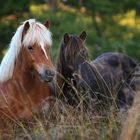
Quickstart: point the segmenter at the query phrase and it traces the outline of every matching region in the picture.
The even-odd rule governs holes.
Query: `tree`
[[[57,9],[58,4],[58,0],[46,0],[48,3],[52,11],[56,11]]]
[[[104,29],[106,25],[104,24],[108,24],[113,22],[113,20],[112,16],[117,14],[121,14],[130,10],[136,10],[137,15],[139,15],[140,13],[139,9],[140,5],[140,2],[137,0],[104,0],[78,0],[78,2],[76,1],[70,0],[66,0],[65,3],[75,7],[80,8],[82,6],[86,8],[87,14],[91,15],[92,16],[93,24],[96,30],[97,34],[97,36],[101,37]]]

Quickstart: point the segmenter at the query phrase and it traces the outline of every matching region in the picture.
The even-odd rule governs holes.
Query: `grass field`
[[[41,117],[35,117],[34,120],[36,121],[30,121],[28,124],[20,121],[15,125],[13,125],[13,131],[9,134],[5,135],[5,138],[11,140],[26,140],[24,139],[31,140],[77,140],[75,139],[84,140],[120,140],[139,140],[140,136],[139,135],[139,111],[140,107],[139,102],[139,96],[138,94],[137,98],[132,107],[128,113],[125,109],[123,110],[119,110],[112,107],[108,110],[107,111],[106,115],[101,115],[97,113],[95,116],[94,108],[92,111],[90,110],[85,111],[74,108],[64,103],[57,99],[56,99],[54,103],[50,108],[46,116],[45,115]]]

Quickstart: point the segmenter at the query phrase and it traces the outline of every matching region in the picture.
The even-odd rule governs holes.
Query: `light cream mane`
[[[51,32],[42,24],[38,22],[34,19],[28,19],[30,20],[24,21],[22,25],[19,26],[16,32],[13,37],[9,46],[9,48],[1,63],[0,68],[0,82],[4,82],[12,78],[13,73],[14,69],[15,62],[18,55],[20,51],[22,46],[28,47],[29,46],[35,44],[33,43],[38,43],[44,51],[45,44],[46,45],[47,43],[50,47],[52,44]],[[30,26],[27,32],[22,41],[22,34],[23,28],[25,24],[28,21]]]

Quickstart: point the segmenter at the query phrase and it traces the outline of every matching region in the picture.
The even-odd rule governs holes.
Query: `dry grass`
[[[128,116],[124,124],[123,123],[122,132],[120,136],[120,140],[136,140],[140,139],[140,136],[138,131],[139,127],[140,115],[140,91],[136,94],[135,98],[134,103],[130,110],[129,111]]]
[[[140,98],[140,92],[137,92],[136,96],[135,97],[134,103],[130,110],[124,109],[119,110],[114,103],[110,108],[104,109],[107,111],[102,113],[102,109],[97,111],[95,107],[92,107],[93,106],[92,102],[89,102],[88,106],[92,108],[84,108],[82,103],[77,107],[73,107],[65,103],[58,99],[54,99],[54,101],[47,112],[43,113],[39,116],[35,116],[33,120],[28,122],[28,123],[23,121],[18,122],[18,125],[16,124],[10,126],[13,127],[13,131],[11,133],[7,134],[4,135],[5,139],[6,140],[78,140],[120,140],[139,140],[140,138],[140,133],[138,130],[139,126]],[[1,137],[0,140],[3,140],[4,138]],[[128,115],[127,116],[127,111],[128,111]]]
[[[81,109],[75,108],[63,103],[60,100],[56,99],[53,106],[50,108],[46,116],[45,115],[37,118],[35,118],[36,122],[29,122],[33,124],[31,125],[26,125],[22,123],[18,126],[14,127],[14,132],[10,135],[6,135],[6,139],[21,140],[25,139],[38,140],[73,140],[77,139],[84,140],[86,139],[91,140],[89,139],[96,140],[115,140],[119,138],[121,128],[121,124],[125,117],[125,113],[119,112],[113,108],[110,109],[106,115],[100,115],[96,114],[96,115],[90,110],[84,111]],[[35,127],[30,127],[33,126]]]
[[[105,108],[105,112],[102,113],[102,110],[98,110],[101,108],[96,109],[93,105],[94,100],[90,102],[89,102],[88,106],[90,106],[90,108],[84,108],[82,103],[78,105],[80,107],[73,107],[65,103],[58,99],[54,99],[54,101],[51,105],[48,111],[43,112],[40,116],[35,116],[33,120],[28,122],[20,121],[19,120],[18,124],[11,124],[11,127],[13,127],[13,131],[12,132],[8,134],[4,134],[4,138],[0,137],[0,140],[78,140],[120,140],[139,140],[140,136],[140,132],[138,130],[139,126],[140,98],[140,92],[137,92],[134,102],[133,106],[131,107],[129,111],[126,109],[118,109],[115,104],[110,106],[110,108]],[[139,86],[138,89],[139,91]]]

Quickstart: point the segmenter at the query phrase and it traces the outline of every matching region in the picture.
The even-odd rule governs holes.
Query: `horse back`
[[[91,64],[94,63],[106,64],[111,66],[114,67],[119,66],[121,63],[123,67],[128,66],[132,67],[130,68],[135,68],[137,64],[136,63],[134,60],[125,54],[120,53],[116,52],[107,52],[109,53],[104,53],[96,58],[94,61],[91,61]]]
[[[121,53],[116,53],[108,52],[110,53],[105,53],[96,58],[95,60],[90,62],[90,64],[95,66],[101,74],[101,75],[105,76],[106,74],[110,74],[118,76],[118,78],[122,78],[121,77],[126,80],[127,79],[129,79],[131,75],[134,71],[137,65],[135,61],[133,59],[126,55]],[[116,76],[115,78],[117,78]]]
[[[121,53],[105,53],[95,59],[94,61],[90,62],[91,66],[95,67],[99,74],[102,78],[111,92],[118,95],[118,98],[121,102],[133,102],[128,100],[132,100],[132,96],[131,98],[127,91],[124,94],[124,89],[128,89],[130,90],[129,86],[131,86],[131,81],[133,77],[133,74],[136,69],[137,64],[136,63],[133,59],[126,55]],[[132,103],[128,103],[130,104]],[[129,101],[126,101],[127,100]]]

